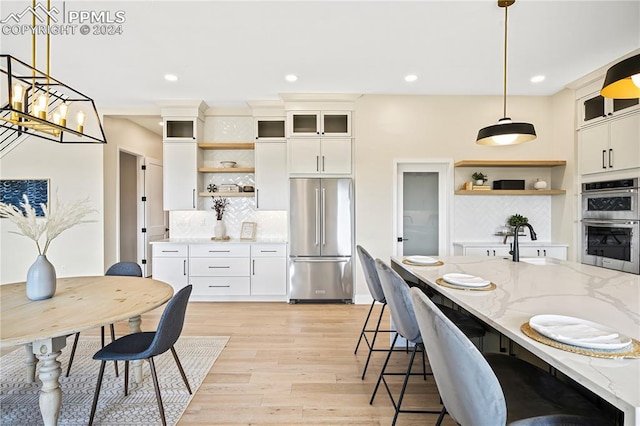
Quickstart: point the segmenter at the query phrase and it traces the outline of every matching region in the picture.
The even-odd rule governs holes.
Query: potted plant
[[[511,228],[511,232],[514,233],[515,231],[515,227],[518,225],[528,223],[528,218],[516,213],[508,217],[507,222],[507,223]]]
[[[215,239],[225,239],[226,235],[226,228],[223,221],[223,216],[226,209],[229,203],[229,199],[222,197],[218,197],[212,196],[213,204],[212,209],[216,212],[216,216],[217,220],[214,229],[215,235]]]
[[[474,172],[472,175],[472,179],[473,179],[476,185],[483,185],[485,181],[486,181],[488,176],[484,174],[481,172]]]

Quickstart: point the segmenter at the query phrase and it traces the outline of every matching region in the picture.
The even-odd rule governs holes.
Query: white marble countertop
[[[439,258],[445,265],[437,267],[417,267],[403,264],[401,257],[392,257],[393,262],[540,358],[623,411],[625,416],[624,425],[636,425],[640,423],[640,359],[607,359],[590,357],[561,350],[537,342],[524,335],[519,328],[533,316],[541,314],[557,314],[582,318],[608,326],[636,340],[640,340],[640,276],[573,262],[544,258],[548,264],[534,265],[523,262],[515,262],[498,257],[451,256]],[[469,291],[446,288],[435,284],[435,280],[445,274],[454,272],[465,273],[489,279],[498,286],[495,291]]]
[[[170,238],[151,242],[151,244],[170,243],[193,244],[209,244],[213,243],[230,244],[235,244],[239,243],[248,244],[284,244],[288,243],[284,240],[278,239],[265,239],[247,240],[233,239],[222,241],[213,240],[209,238]]]
[[[514,240],[511,236],[509,240],[505,245],[501,242],[494,241],[480,242],[453,242],[453,245],[458,245],[466,247],[497,247],[508,246]],[[550,242],[532,241],[522,241],[522,239],[519,239],[519,246],[522,247],[568,247],[568,244]],[[503,235],[498,237],[503,238]]]

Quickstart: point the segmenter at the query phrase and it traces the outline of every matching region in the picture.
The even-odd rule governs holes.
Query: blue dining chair
[[[117,262],[106,270],[105,276],[123,276],[142,277],[142,271],[139,265],[134,262]],[[75,334],[72,349],[70,355],[65,377],[69,377],[71,368],[77,347],[78,341],[80,336],[80,332]],[[105,326],[101,326],[101,347],[105,347]],[[111,342],[115,341],[115,333],[114,324],[110,324],[110,330]],[[114,367],[116,376],[119,376],[118,366],[117,362],[114,362]]]
[[[401,408],[409,377],[416,374],[411,372],[415,356],[419,349],[422,354],[422,363],[423,370],[422,375],[425,381],[427,374],[424,355],[425,347],[415,316],[409,293],[410,288],[403,278],[380,259],[376,259],[375,264],[389,309],[391,317],[397,331],[391,345],[371,397],[370,404],[374,401],[380,382],[384,384],[390,399],[395,409],[392,426],[396,424],[399,413],[422,413],[439,414],[440,410],[435,411],[429,410],[402,410]],[[413,350],[405,373],[399,373],[387,372],[387,367],[395,345],[399,336],[401,336],[413,345]],[[396,403],[385,377],[388,375],[404,375],[404,381]]]
[[[359,348],[361,341],[364,340],[369,350],[361,378],[364,379],[373,352],[382,351],[386,352],[389,349],[376,349],[375,344],[377,339],[378,333],[395,333],[395,330],[384,329],[380,329],[380,325],[387,305],[376,267],[374,258],[359,244],[356,248],[364,273],[367,285],[373,300],[362,328],[354,353],[355,355]],[[367,328],[371,315],[376,303],[382,304],[381,309],[377,319],[375,328],[371,329]],[[370,341],[366,333],[373,333]]]
[[[463,426],[472,425],[549,426],[600,426],[613,424],[613,420],[607,421],[607,414],[595,404],[576,390],[545,371],[519,358],[503,354],[482,354],[464,334],[450,321],[424,293],[416,288],[412,288],[410,293],[421,335],[430,343],[425,347],[433,375],[444,406],[443,410],[436,424],[440,425],[445,414],[449,413],[456,423]]]
[[[129,361],[148,359],[162,425],[167,425],[155,366],[154,357],[170,350],[189,393],[193,394],[174,346],[181,334],[183,327],[187,305],[192,289],[192,285],[188,285],[175,294],[168,303],[161,317],[156,332],[139,332],[123,336],[96,352],[93,359],[101,361],[97,384],[90,415],[89,425],[93,424],[95,414],[106,363],[108,361],[125,361],[124,395],[128,396]]]

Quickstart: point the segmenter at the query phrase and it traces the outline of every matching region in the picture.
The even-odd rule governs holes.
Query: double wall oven
[[[589,264],[636,274],[640,274],[640,255],[639,248],[640,226],[640,211],[638,203],[638,178],[625,179],[588,183],[582,184],[582,220],[583,240],[582,263]]]

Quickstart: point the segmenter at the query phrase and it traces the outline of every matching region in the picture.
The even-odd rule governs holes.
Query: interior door
[[[396,236],[396,254],[400,256],[407,255],[428,255],[435,256],[448,254],[449,236],[448,228],[449,218],[449,199],[448,194],[452,192],[447,183],[450,179],[448,175],[451,169],[448,163],[398,163],[397,169]]]
[[[143,192],[140,199],[143,207],[143,224],[141,228],[145,231],[140,233],[142,241],[139,247],[141,248],[138,262],[142,267],[144,277],[152,276],[152,247],[150,243],[154,241],[158,241],[168,237],[168,216],[167,212],[163,210],[163,169],[162,162],[156,159],[148,158],[140,158],[145,167],[140,167],[142,176],[141,179]]]

